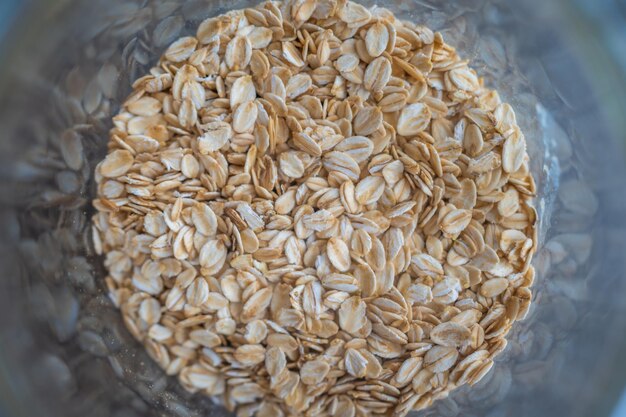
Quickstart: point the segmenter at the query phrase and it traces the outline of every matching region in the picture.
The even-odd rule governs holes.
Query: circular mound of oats
[[[177,375],[185,389],[210,395],[241,416],[332,415],[351,417],[378,414],[399,416],[427,406],[459,385],[476,383],[493,366],[493,358],[506,346],[505,334],[529,309],[534,272],[529,262],[536,246],[536,213],[530,203],[536,188],[529,172],[525,143],[514,113],[436,33],[423,26],[396,20],[390,11],[337,0],[271,2],[203,21],[194,37],[181,38],[169,47],[151,73],[133,83],[134,91],[114,120],[108,154],[96,169],[98,192],[93,238],[97,252],[105,255],[106,284],[130,331],[169,375]]]

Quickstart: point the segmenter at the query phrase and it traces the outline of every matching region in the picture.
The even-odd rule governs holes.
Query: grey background
[[[626,111],[626,97],[616,95],[612,84],[616,79],[625,82],[626,66],[626,0],[545,0],[553,7],[557,8],[566,3],[570,8],[572,14],[568,18],[574,30],[570,32],[574,38],[572,42],[576,44],[581,56],[593,56],[602,55],[602,59],[584,62],[588,74],[601,73],[607,71],[613,72],[611,77],[597,76],[592,81],[596,95],[612,102],[608,108],[611,113],[606,116],[611,121],[612,127],[623,140],[626,129]],[[20,7],[25,7],[31,0],[0,0],[0,37],[4,36],[10,28],[13,17]],[[626,351],[624,351],[621,361],[615,363],[615,368],[624,369],[611,386],[606,387],[607,391],[615,392],[614,398],[619,397],[619,391],[623,388],[626,377]],[[626,396],[623,395],[621,401],[613,412],[612,417],[626,417]],[[609,415],[608,411],[615,407],[611,404],[605,404],[607,412],[600,415],[604,416]],[[0,410],[0,416],[7,415]],[[604,64],[611,63],[610,67]]]
[[[2,0],[0,3],[0,37],[4,35],[10,26],[12,19],[14,15],[18,10],[19,6],[25,3],[24,1],[16,0]]]

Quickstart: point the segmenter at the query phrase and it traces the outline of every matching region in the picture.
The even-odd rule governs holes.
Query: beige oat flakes
[[[168,375],[177,375],[184,389],[213,397],[240,415],[275,416],[299,415],[332,416],[405,415],[412,410],[425,408],[463,384],[476,384],[491,368],[513,323],[528,314],[534,271],[530,262],[537,245],[536,216],[531,200],[535,191],[524,140],[512,107],[501,100],[438,34],[421,25],[399,21],[388,10],[332,0],[294,0],[268,3],[205,20],[194,35],[174,41],[151,72],[133,83],[134,91],[113,121],[108,154],[95,170],[99,196],[94,202],[94,247],[104,258],[106,285],[127,326]],[[68,165],[79,168],[75,139],[64,136],[61,151]]]

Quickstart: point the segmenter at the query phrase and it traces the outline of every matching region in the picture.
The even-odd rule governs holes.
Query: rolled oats
[[[536,214],[532,205],[534,182],[529,172],[525,140],[512,107],[499,98],[441,37],[427,28],[400,21],[384,9],[327,0],[294,0],[268,3],[204,20],[193,37],[178,38],[165,52],[157,66],[133,84],[134,91],[114,120],[107,157],[97,166],[98,197],[94,202],[93,237],[96,251],[104,255],[110,296],[121,311],[127,326],[155,361],[190,391],[221,397],[225,405],[245,415],[400,415],[426,407],[460,385],[477,383],[493,366],[493,357],[504,348],[511,324],[528,313],[534,271],[529,264],[536,246]],[[81,169],[83,158],[79,137],[68,131],[59,150],[70,169]]]

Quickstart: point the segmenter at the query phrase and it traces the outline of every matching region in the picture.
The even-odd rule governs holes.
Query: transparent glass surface
[[[194,30],[204,18],[257,3],[239,0],[64,0],[28,2],[15,24],[7,32],[0,47],[0,263],[3,273],[0,282],[0,415],[11,417],[49,416],[54,417],[226,416],[226,412],[206,397],[188,395],[174,379],[165,375],[124,328],[119,312],[110,303],[104,290],[101,260],[93,254],[90,236],[91,200],[94,194],[93,167],[105,155],[111,116],[129,91],[131,82],[146,72],[170,42]],[[418,415],[480,417],[606,416],[624,385],[626,322],[624,273],[626,269],[624,209],[626,205],[624,155],[617,101],[607,99],[624,93],[624,84],[603,58],[602,45],[579,49],[568,29],[580,18],[560,1],[459,0],[383,1],[377,3],[394,11],[401,18],[425,24],[439,31],[515,109],[526,137],[538,186],[537,207],[540,214],[540,249],[534,261],[537,272],[534,307],[526,320],[515,325],[507,348],[489,374],[477,386],[461,389]]]

